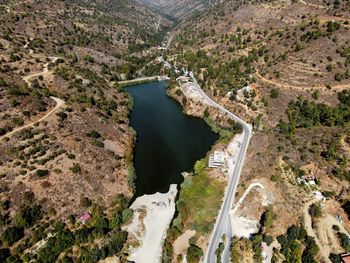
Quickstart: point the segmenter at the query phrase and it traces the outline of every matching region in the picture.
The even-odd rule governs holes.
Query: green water
[[[170,185],[174,183],[179,184],[183,182],[182,172],[192,170],[195,162],[204,157],[208,151],[218,138],[218,135],[212,132],[211,128],[201,119],[188,116],[182,113],[182,106],[166,95],[166,82],[153,82],[153,83],[131,86],[125,89],[133,96],[134,103],[134,107],[130,117],[131,125],[137,132],[137,140],[134,152],[134,165],[136,169],[136,196],[140,196],[144,194],[152,194],[156,192],[167,192]]]

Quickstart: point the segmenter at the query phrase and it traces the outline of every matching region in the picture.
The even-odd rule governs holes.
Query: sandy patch
[[[181,235],[174,241],[173,246],[175,258],[179,255],[181,254],[185,255],[189,246],[189,241],[194,235],[195,237],[196,231],[194,230],[186,230],[186,232],[185,232]]]
[[[100,260],[99,263],[120,263],[120,261],[117,256],[111,256],[113,257],[108,257],[103,260]]]
[[[104,145],[104,148],[109,150],[120,156],[124,155],[123,154],[123,152],[119,145],[115,142],[107,139],[103,141]]]
[[[131,224],[126,227],[127,232],[136,239],[140,243],[140,247],[136,248],[131,248],[131,253],[128,260],[138,263],[161,262],[162,245],[166,235],[166,230],[167,230],[175,212],[175,198],[177,194],[177,187],[174,183],[170,188],[168,192],[164,194],[160,193],[156,193],[152,195],[145,195],[137,198],[130,208],[134,210],[134,216]]]
[[[232,231],[233,235],[240,238],[242,237],[246,238],[250,238],[250,235],[259,231],[259,222],[258,220],[254,220],[239,216],[235,215],[231,215],[231,219],[233,223],[232,227]]]
[[[255,187],[262,189],[264,189],[264,186],[260,183],[253,183],[248,186],[248,187],[233,209],[230,212],[230,216],[232,232],[234,236],[241,237],[249,238],[251,234],[256,233],[259,231],[259,220],[249,219],[251,218],[237,215],[239,214],[238,210],[252,189]]]

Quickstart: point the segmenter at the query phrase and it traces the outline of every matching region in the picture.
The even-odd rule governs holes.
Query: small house
[[[304,177],[306,181],[314,181],[315,180],[315,176],[311,174],[309,175],[308,175]]]
[[[91,218],[91,214],[88,212],[86,211],[81,215],[80,220],[82,223],[82,224],[86,224]]]
[[[305,184],[310,185],[316,185],[316,181],[315,181],[316,179],[314,175],[312,174],[308,174],[310,175],[302,176],[302,180]]]
[[[345,253],[347,254],[342,254],[341,257],[341,262],[348,263],[350,263],[350,253]]]

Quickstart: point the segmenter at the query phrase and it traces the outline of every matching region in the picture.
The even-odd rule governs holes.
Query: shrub
[[[25,85],[20,87],[14,86],[9,87],[8,91],[9,95],[16,96],[25,96],[29,94],[29,90],[27,86]]]
[[[37,205],[35,205],[31,207],[29,206],[22,207],[18,213],[15,217],[15,221],[17,226],[22,227],[29,227],[36,223],[42,216],[42,213],[41,206]]]
[[[49,170],[42,170],[40,169],[36,171],[36,176],[41,177],[43,177],[49,175]]]
[[[123,224],[127,223],[132,218],[133,214],[133,210],[129,208],[128,208],[124,210],[122,214],[122,220]]]
[[[66,156],[70,159],[75,159],[75,155],[73,154],[69,154]]]
[[[98,132],[94,130],[92,130],[87,133],[85,134],[89,137],[96,138],[96,139],[101,137],[101,134]]]
[[[104,143],[100,141],[95,139],[95,140],[92,141],[91,144],[97,147],[103,148],[104,147]]]
[[[269,229],[272,226],[274,218],[274,213],[272,207],[270,207],[267,211],[262,214],[261,219],[261,223],[265,230]]]
[[[275,99],[279,97],[279,90],[277,89],[272,89],[270,93],[270,97]]]
[[[69,169],[74,173],[80,173],[81,171],[81,169],[79,165],[80,164],[74,163],[72,167]]]
[[[188,249],[187,252],[186,258],[188,263],[195,263],[199,262],[200,258],[203,256],[203,252],[202,249],[197,246],[193,244],[191,244]]]
[[[90,207],[92,204],[92,202],[89,198],[85,197],[81,197],[80,200],[80,206],[84,207],[85,208]]]
[[[338,231],[340,230],[339,226],[337,225],[333,225],[332,228],[333,230]]]
[[[308,213],[309,211],[310,216],[313,218],[318,218],[322,216],[322,210],[320,204],[312,204],[309,208]]]
[[[4,86],[8,85],[7,84],[4,79],[0,77],[0,86],[4,87]]]
[[[6,129],[4,128],[0,128],[0,136],[2,136],[6,134]]]
[[[60,118],[61,121],[67,119],[68,115],[64,112],[62,111],[58,113],[55,114]]]
[[[273,241],[273,237],[269,235],[265,235],[267,236],[264,236],[263,240],[269,247],[271,245]]]
[[[87,54],[84,58],[84,60],[88,62],[93,63],[95,62],[95,60],[92,56],[88,55]]]
[[[1,237],[2,242],[9,246],[13,245],[14,243],[18,241],[22,238],[24,237],[24,228],[20,227],[8,227],[4,232]]]
[[[330,259],[332,263],[341,263],[342,261],[341,256],[337,254],[331,253],[330,252],[329,259]]]
[[[1,248],[0,251],[0,262],[6,262],[6,259],[10,257],[11,253],[10,255],[10,250],[7,248]]]
[[[340,241],[341,245],[346,252],[350,252],[350,240],[349,236],[343,233],[339,232],[338,233],[338,237]]]
[[[127,179],[129,187],[134,188],[135,186],[136,174],[135,167],[134,169],[133,164],[130,164],[128,168],[128,174]]]
[[[343,77],[342,78],[342,74],[338,73],[336,73],[334,77],[334,81],[335,80],[339,82],[342,81]]]
[[[176,92],[175,92],[177,96],[180,96],[184,93],[179,89],[177,89]]]
[[[314,91],[312,94],[312,98],[315,99],[319,99],[320,94],[319,91]]]

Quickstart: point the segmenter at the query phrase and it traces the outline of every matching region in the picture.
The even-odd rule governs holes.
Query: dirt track
[[[323,246],[320,241],[315,231],[312,227],[312,221],[311,217],[309,213],[309,206],[313,204],[319,202],[319,200],[317,199],[313,199],[305,204],[303,211],[304,219],[304,223],[306,231],[309,236],[314,237],[316,243],[320,249],[320,253],[324,260],[324,262],[331,263],[331,262],[328,257],[330,252],[330,247],[328,246]]]
[[[56,106],[44,116],[41,118],[35,121],[20,127],[15,129],[8,133],[0,137],[0,140],[4,139],[5,137],[9,137],[18,132],[24,129],[31,127],[37,123],[38,123],[48,118],[53,113],[58,109],[63,106],[65,102],[64,101],[60,99],[55,97],[51,97],[51,99],[55,100],[56,104]]]
[[[262,77],[258,71],[254,74],[261,80],[267,83],[283,89],[289,89],[301,91],[305,91],[318,90],[325,93],[331,93],[335,91],[341,91],[345,89],[350,87],[350,83],[348,84],[340,84],[331,86],[331,89],[328,89],[324,86],[308,86],[310,87],[302,86],[297,86],[281,83],[275,80],[269,79],[263,76]]]
[[[9,137],[18,132],[24,129],[31,127],[37,123],[38,123],[48,118],[53,113],[58,109],[64,105],[65,103],[64,101],[60,99],[55,97],[50,97],[56,102],[56,106],[45,115],[39,119],[25,125],[17,128],[6,134],[0,137],[0,140],[4,139],[5,137]],[[30,87],[31,83],[30,79],[39,76],[46,76],[49,72],[48,67],[50,62],[49,62],[44,65],[44,67],[43,71],[36,73],[31,74],[23,77],[23,79],[27,84]],[[54,62],[59,58],[57,57],[50,57],[53,63]]]

